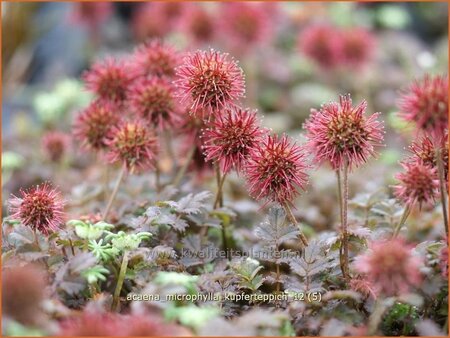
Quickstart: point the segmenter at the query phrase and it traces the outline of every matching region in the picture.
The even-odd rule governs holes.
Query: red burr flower
[[[46,276],[43,270],[36,265],[29,264],[24,266],[16,266],[9,268],[2,267],[2,309],[3,315],[13,319],[21,324],[30,326],[37,325],[43,320],[43,312],[41,307],[42,303],[45,299],[45,289],[47,285]]]
[[[67,151],[70,143],[70,137],[66,134],[61,132],[55,131],[51,131],[53,132],[48,132],[43,136],[42,141],[42,145],[44,152],[49,159],[53,162],[59,162]]]
[[[174,98],[174,91],[172,85],[167,79],[155,77],[150,78],[142,77],[135,81],[135,83],[130,87],[129,102],[130,105],[134,110],[144,121],[148,121],[150,125],[164,129],[172,126],[180,120],[178,106]]]
[[[113,11],[112,4],[108,2],[77,2],[73,4],[73,8],[70,19],[75,23],[79,23],[87,25],[91,30],[97,29],[99,25],[108,19],[111,15]]]
[[[257,120],[256,111],[252,111],[236,107],[231,109],[226,109],[224,113],[217,116],[215,120],[203,131],[204,150],[206,155],[206,161],[210,160],[219,162],[221,170],[224,174],[234,168],[239,172],[251,151],[259,144],[266,133],[266,130],[260,128]]]
[[[436,171],[436,169],[417,162],[413,163],[407,162],[400,163],[405,170],[405,172],[396,175],[395,178],[400,181],[399,185],[394,186],[394,193],[398,199],[409,205],[412,205],[417,202],[420,207],[424,204],[431,204],[437,196],[439,187],[439,183]]]
[[[355,269],[366,276],[368,282],[375,286],[379,293],[385,296],[393,296],[408,293],[412,287],[420,286],[422,279],[420,269],[421,263],[421,259],[413,254],[411,249],[402,239],[399,238],[386,241],[374,241],[369,243],[369,247],[367,252],[355,258]]]
[[[134,74],[137,76],[165,76],[172,77],[175,73],[175,69],[179,62],[179,60],[176,49],[170,45],[164,43],[158,39],[153,39],[137,47],[134,53],[134,57],[132,66]]]
[[[198,51],[193,54],[188,54],[184,59],[183,64],[176,69],[176,73],[179,79],[175,81],[178,88],[178,95],[182,102],[188,102],[191,109],[195,112],[200,108],[216,111],[227,106],[232,104],[237,100],[244,95],[245,89],[244,79],[242,70],[234,59],[228,60],[228,54],[224,53],[220,53],[211,49],[208,51]]]
[[[379,113],[375,113],[368,117],[364,115],[367,105],[365,101],[361,102],[358,106],[353,107],[350,95],[340,96],[339,103],[333,102],[323,105],[319,111],[312,109],[310,118],[305,122],[304,127],[307,131],[308,145],[309,149],[314,153],[316,162],[320,163],[324,161],[329,161],[334,169],[338,169],[343,167],[346,160],[351,171],[353,167],[358,167],[367,161],[370,156],[374,156],[375,152],[374,147],[382,145],[383,139],[383,123],[377,120]]]
[[[80,316],[67,319],[61,322],[59,335],[64,336],[118,336],[124,334],[118,320],[118,315],[110,313],[98,313],[91,311],[84,311]]]
[[[448,135],[446,132],[443,137],[441,137],[439,141],[433,140],[428,136],[426,135],[419,139],[415,141],[413,141],[410,147],[410,150],[413,154],[412,161],[418,161],[423,164],[429,166],[433,168],[437,168],[437,163],[436,150],[440,149],[440,152],[443,164],[445,179],[448,180],[448,167],[449,163],[448,150]]]
[[[136,121],[130,122],[126,121],[121,123],[118,127],[114,127],[111,132],[111,135],[107,142],[109,151],[107,154],[107,158],[110,163],[121,162],[125,165],[129,173],[133,174],[134,173],[141,172],[148,169],[154,169],[155,160],[158,148],[157,138],[155,137],[154,132],[150,129],[141,121]]]
[[[293,142],[285,135],[280,138],[269,135],[262,142],[259,147],[253,150],[250,155],[246,167],[246,175],[249,191],[252,196],[257,199],[264,199],[282,204],[291,203],[298,192],[298,188],[304,189],[307,183],[308,176],[305,171],[308,167],[305,161],[305,156],[302,149]]]
[[[206,44],[211,42],[215,36],[217,29],[216,21],[212,14],[210,13],[204,8],[200,6],[192,6],[186,11],[185,11],[179,22],[180,30],[186,34],[193,44],[198,45]]]
[[[153,315],[123,315],[112,313],[99,313],[91,311],[84,311],[80,316],[61,321],[59,335],[64,336],[111,336],[134,337],[157,336],[177,336],[190,335],[191,333],[182,327],[177,325],[165,323],[163,319]]]
[[[20,190],[20,198],[13,195],[9,202],[9,209],[12,219],[16,219],[21,221],[21,223],[45,234],[58,230],[60,225],[64,222],[65,217],[64,208],[65,202],[62,198],[60,192],[53,188],[47,183],[32,187],[28,190]]]
[[[404,93],[398,101],[398,105],[400,109],[399,115],[406,121],[415,123],[418,129],[434,136],[442,136],[448,125],[448,75],[431,77],[427,75],[421,80],[414,81]]]
[[[341,32],[341,36],[340,40],[341,46],[342,60],[346,66],[354,68],[361,68],[369,63],[373,55],[376,43],[375,42],[375,38],[372,33],[363,28],[356,27],[352,27]]]
[[[101,98],[118,104],[122,103],[127,97],[128,87],[133,78],[129,68],[129,64],[123,60],[116,60],[108,57],[107,59],[94,63],[90,70],[84,72],[83,77],[87,89],[93,92]]]
[[[223,37],[234,51],[239,52],[246,51],[271,39],[272,34],[271,15],[264,9],[265,3],[237,2],[228,2],[222,4],[221,9],[220,32],[223,32]]]
[[[134,13],[132,20],[132,29],[135,36],[139,41],[144,41],[148,38],[157,37],[163,37],[171,33],[178,23],[178,22],[185,11],[192,6],[189,2],[179,1],[181,2],[167,1],[154,1],[141,4]]]
[[[365,279],[360,276],[357,278],[352,278],[349,283],[350,289],[355,291],[361,294],[366,297],[371,297],[375,299],[377,298],[377,294],[378,290],[376,290],[374,286],[366,279]]]
[[[336,28],[322,24],[317,24],[311,26],[305,27],[301,33],[298,40],[298,45],[301,52],[325,69],[329,69],[337,66],[341,62],[342,56],[340,40],[340,35]]]
[[[83,148],[88,150],[92,150],[96,151],[103,150],[107,147],[106,139],[112,128],[118,124],[120,119],[119,114],[115,106],[105,101],[98,100],[93,102],[83,111],[76,118],[73,128],[73,133],[76,139],[80,141]]]

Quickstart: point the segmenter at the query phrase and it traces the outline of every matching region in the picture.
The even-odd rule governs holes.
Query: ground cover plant
[[[2,39],[3,70],[2,187],[2,334],[11,336],[42,335],[67,336],[330,336],[387,336],[448,335],[448,12],[446,3],[381,3],[247,2],[159,2],[125,3],[90,2],[86,3],[10,3],[4,6],[3,27],[12,33]]]

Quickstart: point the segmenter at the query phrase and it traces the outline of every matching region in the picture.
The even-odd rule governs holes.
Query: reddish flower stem
[[[214,208],[215,210],[218,206],[221,207],[223,206],[223,186],[227,175],[225,172],[221,177],[220,175],[220,171],[218,171],[217,182],[218,180],[218,188],[214,204]]]
[[[397,237],[401,229],[401,228],[406,221],[409,215],[412,208],[412,206],[411,204],[407,204],[405,208],[401,218],[399,222],[396,227],[392,236],[393,239]]]
[[[125,277],[128,264],[128,252],[124,251],[120,270],[119,274],[118,279],[114,293],[112,306],[112,310],[115,311],[117,310],[120,302],[120,295],[123,284]]]
[[[179,185],[186,172],[188,167],[191,162],[194,155],[196,149],[196,145],[194,144],[187,155],[186,159],[184,163],[180,168],[173,181],[172,184],[173,185],[176,187]]]
[[[342,227],[343,235],[342,241],[343,249],[343,256],[344,262],[343,260],[345,271],[345,276],[344,276],[347,280],[350,278],[349,271],[349,254],[348,231],[348,189],[349,191],[348,182],[348,161],[346,160],[344,161],[343,176],[343,229]]]
[[[446,196],[445,177],[441,152],[441,149],[438,147],[436,150],[436,158],[438,170],[439,180],[440,193],[442,209],[444,221],[445,231],[448,238],[448,220],[447,209]]]
[[[118,177],[113,191],[110,197],[109,201],[105,210],[102,217],[102,220],[105,221],[112,206],[112,204],[117,194],[119,188],[124,176],[126,170],[126,166],[125,164],[123,165]]]
[[[299,224],[296,219],[289,205],[287,203],[283,205],[289,220],[295,225],[297,225],[299,228],[300,232],[299,236],[301,241],[304,246],[308,246],[308,241],[306,237],[302,232],[300,228]]]

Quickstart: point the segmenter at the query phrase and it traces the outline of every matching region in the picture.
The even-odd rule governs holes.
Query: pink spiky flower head
[[[410,150],[413,154],[412,161],[417,161],[425,165],[429,166],[433,168],[437,168],[437,155],[436,151],[439,149],[443,164],[444,172],[445,179],[448,180],[448,167],[449,163],[448,150],[448,133],[446,132],[443,137],[440,138],[440,140],[433,139],[427,135],[422,136],[420,139],[413,141],[410,147]]]
[[[427,133],[434,137],[439,137],[443,135],[448,125],[448,75],[438,76],[433,77],[426,75],[423,79],[414,81],[404,92],[398,101],[398,105],[400,109],[399,116],[406,121],[415,123],[418,129]]]
[[[245,88],[243,72],[234,59],[228,59],[228,54],[224,53],[220,53],[212,49],[208,51],[198,51],[185,57],[181,66],[177,67],[176,74],[178,78],[175,83],[178,88],[178,95],[182,102],[187,102],[194,114],[201,108],[213,111],[216,111],[232,104],[237,100],[244,96]]]
[[[220,30],[223,34],[223,38],[227,41],[229,46],[235,51],[241,53],[262,44],[270,39],[272,35],[272,25],[271,17],[264,7],[265,3],[237,2],[228,2],[222,4],[221,8],[220,23]]]
[[[356,270],[364,275],[367,279],[376,289],[381,294],[385,296],[393,296],[408,293],[412,287],[420,286],[422,279],[420,268],[422,263],[420,258],[413,254],[410,246],[405,243],[403,239],[398,238],[396,239],[375,241],[369,242],[368,251],[361,255],[357,256],[354,265]]]
[[[175,125],[180,119],[180,114],[178,105],[174,98],[174,89],[171,83],[166,78],[152,77],[150,78],[142,77],[137,79],[134,84],[130,86],[129,103],[133,109],[144,121],[148,121],[149,125],[162,129],[166,129]]]
[[[308,167],[303,150],[285,135],[280,138],[276,135],[268,135],[259,146],[252,151],[246,164],[246,176],[250,195],[257,199],[264,199],[282,204],[291,204],[293,200],[298,193],[299,188],[304,190],[307,183],[308,176],[306,170]]]
[[[394,186],[394,193],[397,198],[408,205],[412,205],[418,202],[420,207],[424,204],[432,204],[438,193],[439,183],[437,176],[436,169],[418,162],[413,163],[405,161],[401,163],[401,164],[405,171],[396,175],[395,178],[399,181],[399,185]]]
[[[133,13],[131,25],[131,28],[134,38],[139,41],[144,41],[150,38],[160,38],[171,31],[170,23],[165,20],[155,9],[152,3],[145,2],[138,5]]]
[[[115,106],[106,101],[97,100],[93,102],[78,115],[73,126],[73,133],[75,138],[80,141],[83,148],[87,150],[101,151],[107,148],[106,140],[112,128],[118,124],[120,119],[119,114]]]
[[[53,162],[59,162],[67,152],[70,144],[70,138],[66,133],[56,131],[52,131],[45,134],[42,139],[42,147],[47,157]]]
[[[63,200],[59,191],[51,187],[49,183],[45,183],[32,187],[27,190],[20,190],[20,198],[13,195],[9,202],[9,210],[11,213],[11,218],[16,219],[21,221],[21,223],[45,234],[58,230],[60,225],[64,222],[65,216],[64,209],[65,201]]]
[[[376,45],[375,38],[372,33],[365,29],[360,27],[352,27],[341,32],[340,42],[341,44],[342,62],[344,62],[346,66],[359,69],[367,65],[371,60],[373,56]]]
[[[217,27],[215,17],[204,8],[200,6],[192,6],[187,10],[186,10],[180,19],[179,24],[180,30],[186,34],[193,44],[198,45],[206,44],[211,42],[216,35]]]
[[[99,98],[110,101],[116,104],[121,104],[126,100],[128,92],[128,87],[133,78],[129,63],[124,60],[118,60],[111,58],[107,58],[93,64],[90,70],[84,72],[82,77],[85,82],[86,88],[96,94]]]
[[[103,2],[79,2],[73,3],[73,8],[70,18],[71,22],[83,24],[87,26],[92,30],[96,29],[112,15],[113,11],[112,3],[101,1]]]
[[[159,39],[154,39],[148,41],[145,43],[138,46],[135,51],[133,57],[132,71],[134,72],[136,76],[165,76],[172,77],[175,73],[175,69],[179,63],[179,59],[178,54],[174,47],[168,44],[164,43]]]
[[[136,121],[123,121],[119,126],[112,128],[111,135],[107,142],[109,152],[107,154],[107,158],[110,163],[121,162],[126,168],[128,172],[132,174],[141,172],[150,169],[154,169],[156,157],[158,149],[158,142],[152,129],[148,128],[144,122],[138,120]]]
[[[308,147],[315,155],[315,162],[320,163],[325,161],[329,161],[334,169],[341,169],[346,161],[350,170],[361,165],[366,162],[368,158],[375,155],[375,147],[382,145],[384,132],[382,122],[377,120],[379,113],[375,113],[368,117],[364,115],[367,105],[363,100],[358,106],[353,107],[350,95],[340,96],[339,103],[333,102],[323,105],[319,111],[312,109],[310,118],[305,122],[304,127],[307,131]]]
[[[339,65],[342,59],[342,54],[340,40],[340,35],[336,28],[325,24],[314,24],[303,29],[298,39],[298,46],[301,52],[320,66],[325,69],[330,69]]]
[[[228,173],[231,169],[235,169],[239,172],[250,153],[262,140],[267,131],[261,128],[257,120],[256,111],[235,107],[230,109],[226,109],[223,113],[217,115],[216,119],[204,130],[202,137],[204,141],[204,149],[207,161],[216,161],[220,164],[221,172]]]

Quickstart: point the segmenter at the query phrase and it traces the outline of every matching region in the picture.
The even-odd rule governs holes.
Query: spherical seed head
[[[118,125],[120,120],[118,108],[106,101],[100,100],[92,102],[92,103],[78,115],[73,126],[73,133],[75,138],[80,141],[83,148],[87,150],[92,150],[96,151],[105,150],[107,147],[106,139],[113,127]]]
[[[414,81],[404,92],[398,101],[398,105],[400,109],[399,116],[409,122],[414,122],[419,130],[430,134],[434,136],[442,136],[448,126],[448,75],[438,76],[433,77],[426,75],[423,79]]]
[[[189,336],[193,334],[190,331],[180,326],[173,324],[166,323],[163,318],[160,318],[155,315],[144,314],[140,315],[131,315],[123,316],[123,323],[128,327],[127,331],[127,336],[135,337],[156,336]]]
[[[406,244],[402,238],[393,239],[384,242],[383,240],[370,242],[368,252],[356,257],[355,264],[355,269],[359,272],[365,275],[369,283],[375,286],[383,296],[393,296],[408,293],[412,287],[420,286],[422,279],[420,268],[422,263],[420,258],[416,256],[412,253],[411,247]]]
[[[61,132],[55,131],[51,131],[53,132],[48,132],[43,136],[42,141],[42,147],[47,157],[53,162],[59,162],[67,151],[70,144],[70,137],[66,134]]]
[[[162,129],[166,129],[172,127],[181,119],[179,109],[177,102],[174,98],[174,89],[170,82],[165,78],[153,77],[149,78],[145,77],[141,77],[130,87],[129,104],[140,117],[151,125]]]
[[[112,4],[108,2],[77,2],[73,4],[73,9],[71,15],[70,20],[76,23],[87,25],[92,30],[97,28],[104,22],[112,15],[113,9]]]
[[[232,104],[244,95],[245,89],[244,79],[242,70],[233,59],[228,59],[228,54],[218,52],[211,49],[208,51],[198,51],[193,54],[188,54],[184,59],[183,64],[176,69],[176,74],[178,78],[175,83],[178,88],[178,95],[182,102],[188,102],[192,111],[196,111],[201,108],[216,111],[227,106]]]
[[[145,42],[147,43],[142,44],[136,48],[133,57],[132,72],[137,76],[165,76],[172,77],[175,73],[175,69],[179,63],[179,59],[178,54],[174,47],[168,44],[163,43],[160,39],[155,39]]]
[[[448,150],[448,133],[446,132],[439,140],[433,139],[426,135],[412,142],[411,146],[409,147],[410,151],[413,155],[410,161],[417,161],[423,164],[437,169],[437,156],[436,151],[440,149],[440,154],[442,159],[445,178],[446,181],[448,181],[448,167],[449,163]]]
[[[342,31],[340,41],[341,45],[342,59],[346,66],[359,69],[368,64],[373,56],[376,44],[375,39],[372,33],[363,28],[355,27]]]
[[[232,49],[238,52],[247,51],[255,46],[263,43],[269,40],[272,35],[271,17],[264,7],[265,3],[235,2],[222,3],[219,25],[224,38],[229,44]]]
[[[325,161],[329,161],[334,170],[342,168],[346,160],[350,170],[363,164],[372,156],[376,155],[375,148],[382,145],[384,132],[382,122],[377,120],[379,113],[376,113],[368,117],[364,115],[367,105],[365,101],[361,102],[358,106],[353,107],[350,95],[340,96],[339,103],[333,102],[323,105],[319,111],[313,110],[309,119],[305,122],[304,127],[307,132],[306,136],[308,139],[307,147],[315,154],[315,162],[320,163]]]
[[[412,205],[418,202],[420,207],[424,204],[432,204],[436,198],[438,194],[439,183],[437,175],[436,169],[418,162],[413,162],[413,163],[406,161],[401,164],[405,171],[396,175],[395,178],[399,181],[399,185],[394,186],[394,193],[399,200],[409,205]]]
[[[129,63],[123,60],[119,60],[108,58],[107,59],[94,63],[90,70],[84,72],[82,77],[85,82],[85,85],[87,89],[95,93],[99,98],[110,101],[117,104],[123,103],[127,97],[129,85],[133,79]]]
[[[21,221],[21,223],[45,234],[58,230],[60,225],[64,222],[65,218],[64,208],[65,202],[62,198],[60,192],[51,187],[49,183],[46,183],[32,187],[28,190],[20,190],[20,197],[13,196],[9,201],[9,209],[12,219],[16,219]]]
[[[126,335],[119,322],[119,315],[111,313],[100,313],[92,311],[85,311],[79,316],[70,318],[65,320],[60,323],[59,335],[64,336],[112,336]]]
[[[207,161],[217,161],[220,165],[222,172],[226,173],[235,168],[239,172],[250,153],[262,140],[267,131],[260,128],[257,120],[256,111],[234,107],[236,108],[226,109],[223,114],[217,115],[215,120],[207,126],[203,133],[204,149]]]
[[[370,283],[370,281],[364,278],[360,277],[356,278],[356,277],[351,279],[349,285],[351,290],[353,290],[361,294],[366,297],[371,297],[375,299],[377,298],[378,289],[376,291],[375,286]]]
[[[46,286],[46,277],[43,271],[35,265],[25,265],[2,269],[2,308],[3,314],[24,325],[34,325],[38,324],[42,314],[41,304],[45,297],[44,291]]]
[[[304,28],[299,37],[298,44],[300,51],[320,66],[325,69],[333,68],[340,64],[342,57],[342,53],[339,33],[335,27],[323,24],[316,24]]]
[[[122,162],[125,166],[129,173],[133,174],[150,169],[154,169],[154,166],[158,149],[158,143],[153,131],[146,126],[144,122],[140,121],[134,121],[130,122],[126,121],[121,123],[118,127],[114,127],[111,132],[111,135],[107,142],[109,151],[107,154],[107,158],[110,163],[118,162]]]
[[[217,29],[216,21],[212,14],[202,7],[198,6],[191,6],[189,10],[185,11],[179,22],[180,30],[186,34],[193,44],[198,45],[204,44],[208,43],[212,41],[216,33]]]
[[[177,336],[190,335],[189,331],[180,326],[165,323],[163,319],[151,314],[133,315],[123,315],[112,313],[101,313],[86,310],[79,316],[70,318],[61,322],[60,327],[59,335],[64,336],[127,336],[135,337],[154,336]]]
[[[170,23],[164,20],[164,18],[159,14],[155,8],[153,3],[148,3],[144,2],[139,5],[138,9],[134,11],[131,24],[131,29],[135,38],[140,41],[144,41],[149,38],[161,38],[171,30]]]
[[[299,188],[304,190],[307,183],[308,176],[306,170],[308,167],[303,150],[285,135],[281,137],[269,135],[262,142],[259,146],[251,152],[245,169],[249,192],[255,199],[264,199],[282,204],[291,204],[293,200],[298,193]]]

